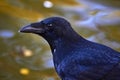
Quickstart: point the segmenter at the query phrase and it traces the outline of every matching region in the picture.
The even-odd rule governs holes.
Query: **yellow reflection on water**
[[[30,73],[29,69],[25,68],[21,68],[20,70],[20,74],[24,75],[28,75]]]
[[[26,48],[23,52],[23,54],[25,57],[29,57],[33,55],[32,51],[27,49]]]

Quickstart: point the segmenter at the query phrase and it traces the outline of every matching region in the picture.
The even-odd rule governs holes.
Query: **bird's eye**
[[[54,25],[50,23],[51,24],[46,25],[49,27],[52,27]]]

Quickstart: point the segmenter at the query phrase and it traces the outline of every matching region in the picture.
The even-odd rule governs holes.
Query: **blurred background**
[[[0,0],[0,80],[60,80],[55,71],[54,68],[52,60],[52,56],[48,43],[42,38],[36,35],[32,34],[27,34],[19,33],[18,30],[23,26],[33,22],[37,22],[45,18],[53,16],[61,16],[65,18],[69,21],[70,21],[74,29],[82,36],[87,39],[92,41],[101,43],[110,47],[118,51],[120,51],[120,0],[63,0],[65,1],[59,0]]]

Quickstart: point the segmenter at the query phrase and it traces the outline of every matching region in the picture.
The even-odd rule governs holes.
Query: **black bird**
[[[97,43],[92,42],[85,39],[81,36],[76,33],[72,28],[69,22],[63,18],[59,17],[52,17],[45,19],[40,22],[33,23],[27,26],[23,27],[20,31],[20,32],[29,33],[34,33],[39,35],[46,39],[49,44],[50,45],[53,57],[54,64],[56,71],[62,80],[120,80],[120,53],[104,45]]]

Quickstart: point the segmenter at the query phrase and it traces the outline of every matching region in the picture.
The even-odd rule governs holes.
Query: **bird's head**
[[[20,32],[29,33],[34,33],[40,35],[46,39],[51,39],[51,40],[66,36],[69,36],[73,32],[73,28],[72,30],[70,23],[66,20],[64,18],[56,17],[52,17],[45,19],[39,22],[33,23],[26,26],[20,29]]]

